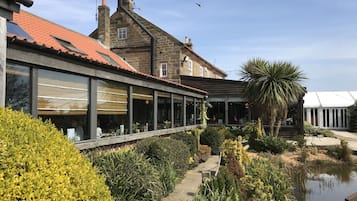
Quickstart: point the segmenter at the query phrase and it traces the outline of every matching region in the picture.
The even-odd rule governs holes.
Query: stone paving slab
[[[184,178],[180,183],[176,185],[174,192],[173,192],[167,197],[162,200],[163,201],[192,201],[199,188],[202,182],[202,177],[201,173],[203,172],[216,170],[219,165],[219,156],[212,156],[204,163],[202,163],[193,169],[186,172]]]
[[[357,152],[357,134],[352,133],[345,131],[336,131],[334,130],[333,132],[336,137],[337,138],[325,137],[313,136],[309,136],[305,137],[306,140],[306,144],[309,146],[313,145],[316,146],[327,146],[340,145],[340,139],[343,139],[347,141],[348,143],[349,148],[351,149],[355,152]]]

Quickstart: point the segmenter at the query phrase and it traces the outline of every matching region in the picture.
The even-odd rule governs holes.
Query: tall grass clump
[[[54,125],[49,122],[43,122],[38,119],[32,119],[30,115],[4,108],[0,108],[0,194],[1,200],[64,200],[69,201],[88,200],[97,200],[101,201],[113,200],[110,194],[109,188],[105,185],[105,179],[98,174],[98,170],[92,167],[90,161],[77,150],[73,144],[69,142],[65,136],[58,131]]]
[[[94,165],[100,169],[100,172],[106,176],[106,183],[110,188],[115,200],[120,201],[128,200],[133,201],[148,201],[161,200],[164,194],[164,190],[160,178],[160,172],[152,165],[148,162],[144,156],[133,151],[131,150],[125,152],[120,152],[100,153],[92,158]]]
[[[238,184],[234,178],[234,176],[230,174],[230,173],[225,166],[221,167],[217,176],[218,177],[213,177],[205,181],[200,187],[200,189],[198,193],[194,199],[194,201],[239,201],[239,189]]]
[[[178,176],[183,176],[188,168],[189,164],[190,152],[188,147],[183,141],[167,138],[150,137],[152,138],[147,138],[142,140],[137,143],[134,149],[135,151],[144,155],[150,162],[152,164],[158,167],[164,166],[168,164],[172,165],[176,172]]]

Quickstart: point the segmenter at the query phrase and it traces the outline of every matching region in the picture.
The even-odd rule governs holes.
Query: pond
[[[298,201],[336,201],[340,200],[342,201],[348,196],[357,191],[357,165],[341,165],[331,164],[323,162],[319,162],[314,164],[310,164],[303,168],[295,169],[292,174],[292,177],[294,182],[295,190],[294,195]]]

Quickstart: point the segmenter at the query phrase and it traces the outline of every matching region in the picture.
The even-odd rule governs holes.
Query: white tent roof
[[[304,107],[306,108],[310,108],[327,107],[325,108],[332,107],[348,107],[354,104],[357,100],[357,91],[334,91],[336,92],[330,91],[332,92],[308,92],[304,97]]]

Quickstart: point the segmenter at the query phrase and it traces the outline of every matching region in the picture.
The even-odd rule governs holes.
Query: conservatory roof
[[[304,107],[307,108],[317,108],[324,107],[328,108],[337,107],[348,107],[354,104],[357,100],[357,91],[327,91],[323,92],[309,92],[305,94],[304,99]]]

